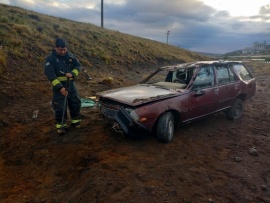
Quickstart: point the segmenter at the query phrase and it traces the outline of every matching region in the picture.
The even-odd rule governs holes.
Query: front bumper
[[[126,108],[121,107],[118,109],[112,109],[101,106],[102,119],[103,118],[108,123],[111,125],[113,130],[122,134],[130,134],[130,133],[135,131],[139,131],[144,130],[142,131],[147,131],[147,129],[142,125],[134,120],[130,115],[125,109]]]

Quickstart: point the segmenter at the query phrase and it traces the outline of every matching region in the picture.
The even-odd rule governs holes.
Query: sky
[[[254,42],[270,44],[270,0],[103,0],[103,5],[104,16],[103,27],[109,29],[165,43],[192,51],[221,54],[246,48],[252,46]],[[101,26],[101,0],[1,0],[0,3],[19,7],[47,15],[69,19],[81,22],[85,22]]]

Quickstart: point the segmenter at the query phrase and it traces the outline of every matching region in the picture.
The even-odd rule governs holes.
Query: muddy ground
[[[253,202],[258,203],[270,203],[270,70],[270,64],[256,65],[254,74],[257,79],[257,88],[256,95],[250,100],[245,103],[243,117],[236,122],[228,121],[221,112],[212,116],[176,129],[174,139],[168,144],[158,143],[154,135],[140,135],[136,138],[129,138],[111,131],[109,127],[100,119],[97,108],[86,108],[82,109],[83,120],[81,129],[71,130],[64,136],[60,137],[55,133],[53,114],[50,104],[51,97],[50,84],[45,78],[40,83],[23,81],[0,81],[1,97],[0,104],[1,108],[0,123],[0,147],[1,151],[0,164],[0,202],[91,202],[125,202],[142,203],[146,202],[193,203],[211,202],[220,203],[234,202],[241,203]],[[92,96],[97,92],[111,87],[97,79],[88,82],[82,78],[77,81],[81,97]],[[136,81],[127,75],[115,86],[122,86],[126,85],[125,81]],[[32,118],[33,110],[39,110],[38,118]],[[261,66],[267,67],[261,73]]]

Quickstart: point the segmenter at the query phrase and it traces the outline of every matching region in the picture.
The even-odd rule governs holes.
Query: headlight
[[[139,118],[137,114],[133,109],[125,108],[125,109],[135,121],[138,121]]]
[[[93,98],[92,96],[93,100],[98,101],[100,100],[100,96],[99,95],[95,95]]]

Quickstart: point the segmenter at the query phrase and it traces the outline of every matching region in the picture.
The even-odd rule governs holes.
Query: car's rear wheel
[[[240,118],[242,116],[243,112],[243,101],[240,99],[236,99],[233,104],[226,112],[226,117],[230,120],[236,120]]]
[[[162,142],[167,143],[172,140],[174,132],[174,117],[172,113],[171,112],[167,112],[160,116],[160,117],[157,124],[157,137],[158,141]]]

